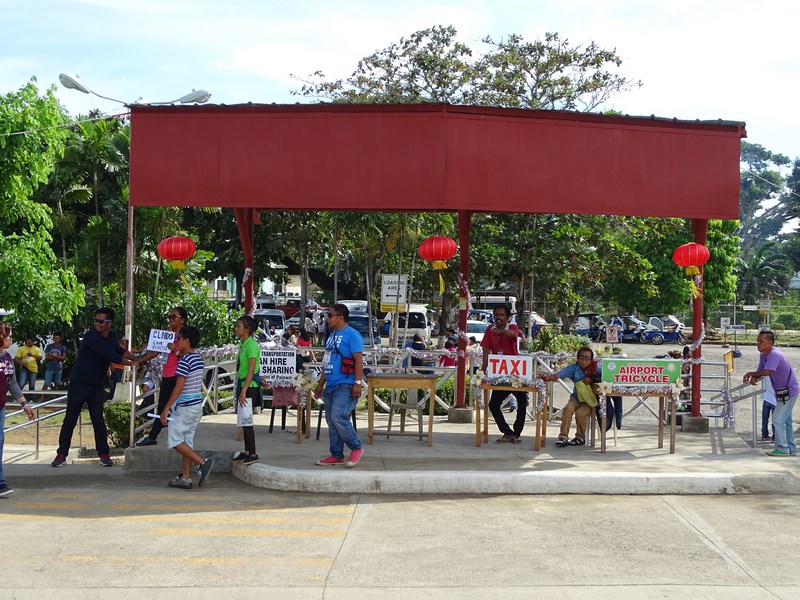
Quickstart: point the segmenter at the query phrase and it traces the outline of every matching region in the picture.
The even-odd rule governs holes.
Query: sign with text
[[[758,306],[756,305],[743,305],[743,310],[746,311],[754,311],[758,310]]]
[[[275,349],[265,348],[261,347],[261,362],[260,375],[268,380],[289,379],[296,373],[296,354],[294,350]]]
[[[724,329],[728,327],[730,325],[731,321],[730,317],[721,317],[720,320],[720,327]]]
[[[533,378],[533,357],[529,356],[512,356],[506,355],[490,354],[487,365],[486,377],[517,377],[529,379]]]
[[[747,330],[745,325],[735,324],[731,325],[730,323],[723,328],[727,331],[743,331]]]
[[[166,353],[170,352],[168,345],[174,341],[175,333],[169,330],[165,330],[151,329],[150,332],[146,349],[149,351],[153,351],[162,353]]]
[[[606,326],[606,342],[612,344],[620,343],[620,328],[617,326]]]
[[[383,274],[382,278],[380,310],[384,312],[405,312],[407,309],[407,292],[408,276],[404,274],[400,275],[396,274],[391,275]]]
[[[602,382],[617,385],[639,386],[644,385],[667,385],[677,383],[680,377],[682,364],[680,360],[662,359],[621,359],[615,358],[607,359],[602,360]]]

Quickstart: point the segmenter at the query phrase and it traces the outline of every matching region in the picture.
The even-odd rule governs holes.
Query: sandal
[[[585,444],[585,441],[581,439],[577,438],[574,438],[568,442],[568,445],[573,446],[580,446]]]
[[[521,443],[520,437],[514,436],[511,438],[510,438],[509,442],[513,444],[517,444]]]
[[[513,438],[507,437],[509,436],[504,435],[504,436],[495,440],[494,444],[499,444],[508,443],[513,441]]]
[[[556,440],[555,445],[557,447],[564,447],[568,445],[568,440],[564,438],[560,438]]]

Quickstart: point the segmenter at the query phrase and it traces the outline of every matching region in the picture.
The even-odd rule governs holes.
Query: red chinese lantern
[[[161,241],[158,246],[158,254],[165,260],[170,261],[173,268],[180,270],[185,268],[185,261],[193,257],[196,251],[196,245],[194,241],[189,238],[180,236],[172,236]]]
[[[673,252],[673,261],[679,266],[683,267],[687,275],[693,278],[690,281],[694,298],[699,297],[702,284],[700,276],[700,266],[705,264],[710,259],[710,251],[703,245],[692,242],[680,246]]]
[[[418,252],[422,259],[431,262],[434,270],[440,271],[446,268],[446,261],[454,257],[457,251],[457,245],[454,239],[444,236],[433,236],[423,241],[418,248]],[[440,295],[444,294],[444,283],[441,272],[439,273],[440,289]]]

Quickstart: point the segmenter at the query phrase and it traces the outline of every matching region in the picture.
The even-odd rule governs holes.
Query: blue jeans
[[[49,388],[51,384],[55,384],[55,385],[60,387],[62,384],[62,370],[46,370],[44,378],[44,387]]]
[[[0,484],[5,483],[3,472],[3,464],[2,466],[3,458],[4,436],[5,406],[0,411]]]
[[[32,371],[24,367],[20,369],[18,380],[19,388],[24,389],[26,384],[29,384],[29,390],[34,391],[38,372]]]
[[[775,429],[774,443],[776,448],[792,454],[796,454],[797,448],[795,444],[792,423],[792,414],[798,395],[794,395],[785,402],[777,401],[773,414],[773,425]]]
[[[769,419],[771,414],[776,407],[768,402],[764,401],[762,403],[761,428],[761,433],[762,437],[767,437],[771,434],[768,427]],[[775,438],[775,433],[774,418],[773,420],[772,433],[772,437]]]
[[[344,445],[353,450],[360,449],[362,445],[350,420],[350,413],[355,409],[356,401],[352,397],[352,384],[344,383],[326,386],[323,393],[325,416],[329,431],[330,455],[340,459],[344,458]]]

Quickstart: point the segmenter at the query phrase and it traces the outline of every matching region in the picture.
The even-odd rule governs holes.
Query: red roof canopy
[[[740,137],[745,137],[744,122],[690,122],[664,119],[430,104],[416,105],[269,105],[132,107],[131,171],[130,200],[133,205],[214,206],[241,208],[367,211],[458,211],[607,214],[612,215],[738,219]]]

